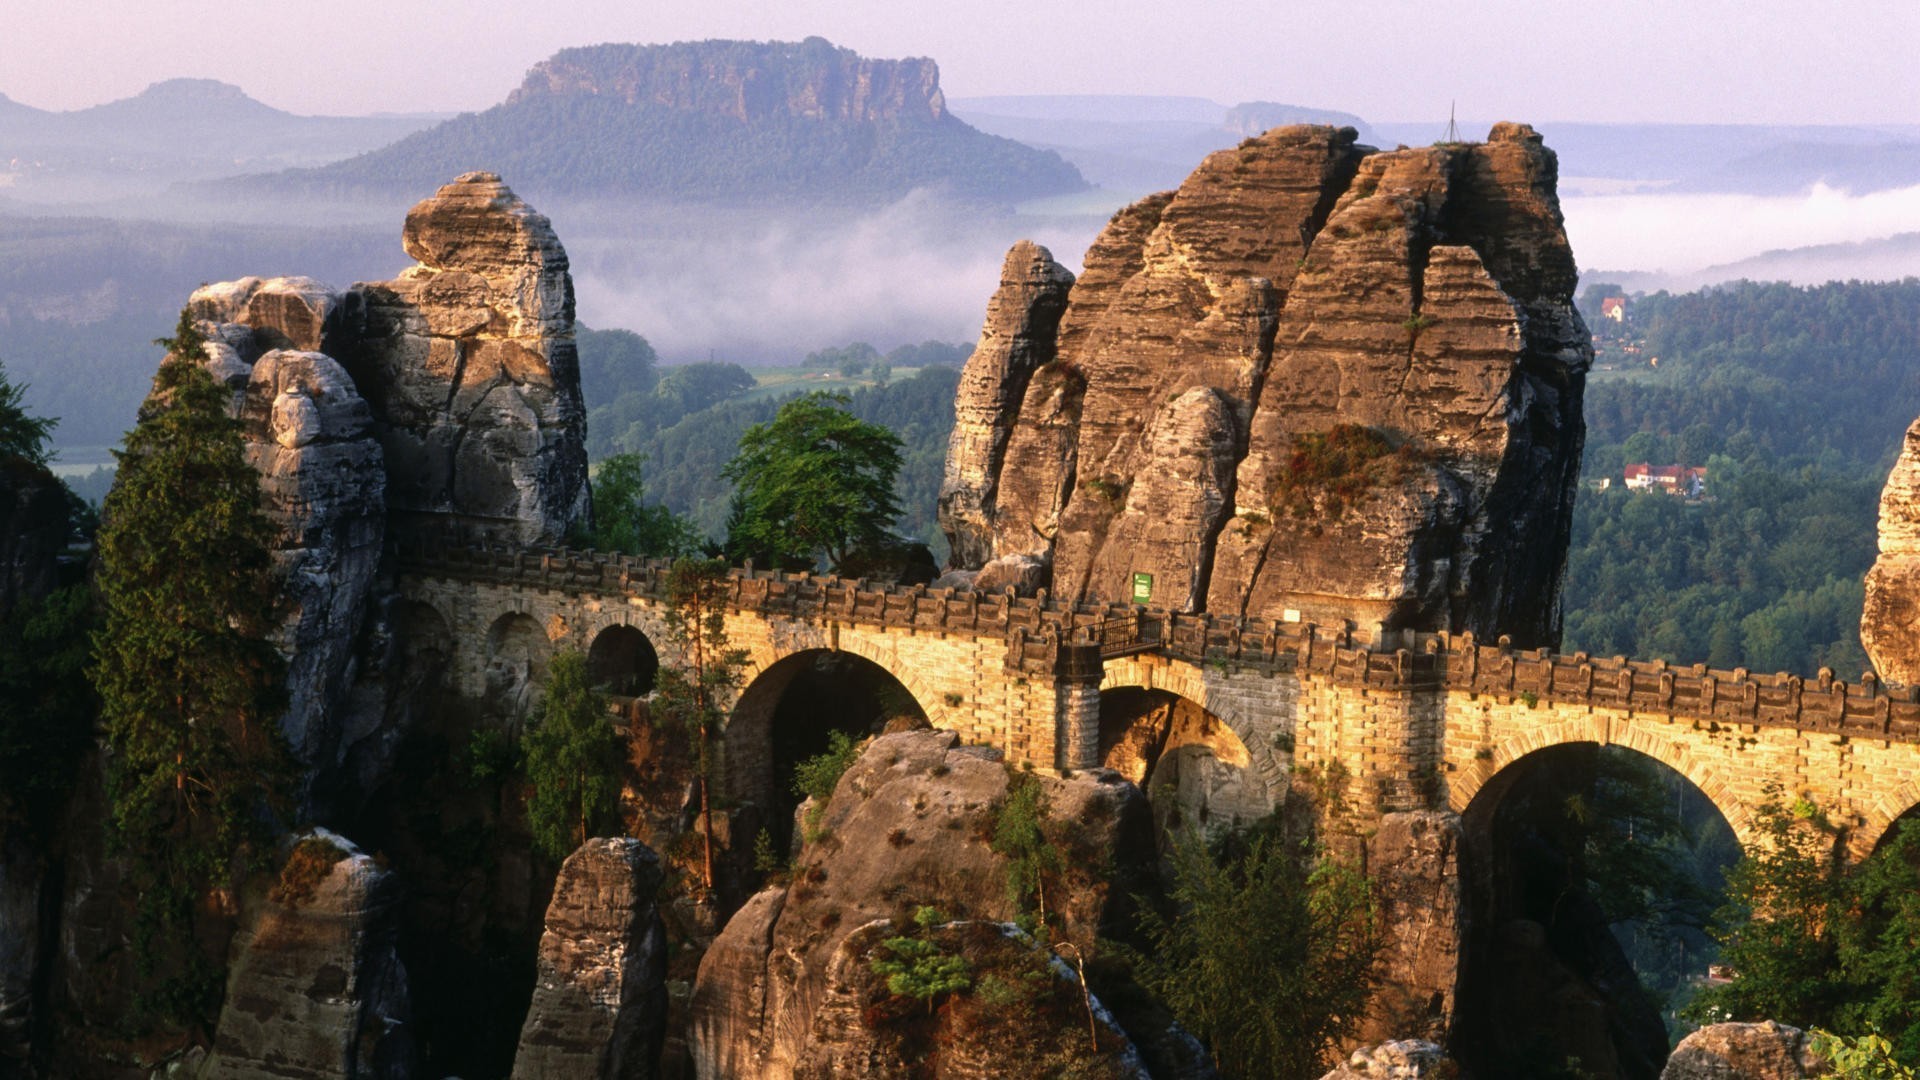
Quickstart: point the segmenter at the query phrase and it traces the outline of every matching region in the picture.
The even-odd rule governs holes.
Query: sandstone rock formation
[[[1020,1080],[1089,1075],[1148,1080],[1149,1073],[1132,1043],[1096,998],[1083,998],[1074,971],[1010,925],[978,922],[951,923],[928,929],[876,919],[841,939],[825,969],[823,998],[811,1024],[812,1036],[792,1073],[796,1080],[835,1080],[839,1078],[967,1080],[985,1077]],[[872,962],[892,956],[887,940],[915,936],[968,961],[971,979],[1020,987],[1021,1000],[995,1003],[974,995],[955,996],[929,1018],[920,1016],[921,1003],[892,996]],[[1099,1040],[1089,1031],[1089,1008]]]
[[[559,872],[539,949],[537,982],[522,1030],[512,1075],[517,1080],[545,1078],[598,1078],[602,1080],[636,1080],[653,1077],[664,1034],[666,950],[665,932],[654,899],[663,878],[659,860],[648,847],[633,839],[598,838],[589,841],[565,860]]]
[[[1576,276],[1555,198],[1556,160],[1529,127],[1501,123],[1485,142],[1379,153],[1356,145],[1353,129],[1282,127],[1211,156],[1174,192],[1151,197],[1119,213],[1088,253],[1053,340],[1026,341],[1023,355],[1053,358],[1029,376],[999,343],[1026,293],[1004,284],[959,395],[960,416],[1000,416],[999,429],[975,421],[954,440],[942,513],[960,570],[1019,554],[1050,564],[1055,595],[1098,602],[1128,602],[1134,573],[1151,573],[1153,607],[1277,618],[1290,611],[1308,620],[1509,634],[1523,646],[1557,641],[1559,583],[1583,431],[1580,400],[1591,350],[1571,298]],[[1368,432],[1378,460],[1330,460],[1317,440],[1351,430]]]
[[[694,992],[690,1041],[699,1077],[798,1076],[814,1047],[844,1038],[833,1017],[847,1014],[827,1009],[836,955],[856,929],[883,918],[906,925],[916,904],[936,904],[952,918],[1001,922],[1015,917],[1005,889],[1005,860],[989,849],[989,809],[1007,790],[1009,772],[992,750],[961,747],[951,731],[911,731],[877,737],[841,779],[821,821],[828,838],[805,848],[791,867],[792,885],[756,894],[727,924],[702,961]],[[1107,914],[1106,866],[1126,873],[1131,858],[1151,857],[1146,804],[1138,789],[1109,773],[1092,773],[1069,780],[1037,779],[1047,786],[1053,818],[1074,838],[1065,858],[1070,882],[1050,901],[1063,920],[1065,939],[1086,943]]]
[[[407,216],[403,242],[418,263],[392,282],[357,285],[347,299],[361,323],[341,359],[373,407],[389,466],[389,504],[396,512],[452,515],[499,531],[522,543],[555,543],[588,514],[583,408],[573,334],[574,298],[567,258],[546,217],[532,210],[492,173],[468,173],[413,208]]]
[[[939,506],[953,548],[952,562],[976,569],[991,558],[993,529],[991,512],[1008,440],[1033,371],[1053,360],[1054,341],[1074,275],[1055,262],[1046,248],[1023,240],[1010,250],[1004,262],[1000,287],[992,297],[974,357],[963,369]]]
[[[1660,1075],[1662,1080],[1799,1080],[1804,1077],[1825,1075],[1827,1071],[1820,1059],[1812,1053],[1802,1030],[1770,1021],[1755,1023],[1725,1023],[1709,1025],[1686,1035],[1674,1049]]]
[[[236,938],[226,994],[211,1055],[201,1075],[210,1080],[265,1080],[269,1078],[403,1078],[413,1075],[414,1052],[406,971],[396,952],[399,886],[394,876],[345,840],[323,832],[299,840],[277,890]]]
[[[1457,1075],[1457,1066],[1449,1059],[1440,1045],[1430,1041],[1413,1039],[1389,1041],[1356,1049],[1344,1063],[1322,1076],[1321,1080],[1435,1080]]]
[[[1907,431],[1903,449],[1881,495],[1879,527],[1879,557],[1866,578],[1866,596],[1861,627],[1862,642],[1880,678],[1904,686],[1920,685],[1920,419]]]
[[[29,1057],[37,1004],[34,983],[42,964],[41,903],[47,868],[41,855],[19,828],[0,832],[0,1071],[5,1071],[11,1063],[23,1063]]]
[[[356,648],[370,609],[386,531],[386,470],[368,404],[343,367],[319,346],[342,347],[338,295],[306,278],[247,279],[197,289],[188,305],[209,334],[207,368],[233,390],[248,459],[259,473],[265,511],[279,531],[273,555],[278,623],[276,643],[288,660],[288,706],[281,725],[298,760],[309,768],[308,782],[324,785],[355,736],[344,729],[342,705],[357,673]]]
[[[474,173],[447,185],[409,212],[403,242],[420,263],[392,282],[357,285],[343,292],[303,277],[249,278],[203,286],[190,297],[189,307],[207,334],[206,367],[233,390],[250,460],[261,474],[265,507],[281,534],[274,556],[280,618],[277,643],[289,661],[286,733],[306,773],[306,805],[318,810],[351,805],[381,781],[391,761],[407,709],[405,625],[395,619],[381,561],[387,537],[425,522],[454,522],[515,542],[555,542],[587,515],[584,419],[573,340],[573,297],[566,256],[548,223],[490,174]]]
[[[860,121],[939,120],[948,117],[935,63],[927,58],[872,60],[813,37],[800,43],[687,42],[658,46],[612,44],[564,50],[535,66],[509,98],[509,104],[548,95],[597,97],[719,115],[743,122],[773,116]]]
[[[1380,958],[1381,980],[1358,1036],[1370,1041],[1409,1035],[1438,1042],[1447,1037],[1453,1018],[1454,996],[1459,973],[1464,916],[1459,865],[1462,826],[1457,814],[1432,811],[1386,813],[1367,845],[1367,868],[1375,880],[1384,936]]]

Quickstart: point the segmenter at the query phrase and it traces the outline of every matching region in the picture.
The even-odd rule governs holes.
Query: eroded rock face
[[[1359,1032],[1360,1039],[1371,1041],[1409,1035],[1436,1041],[1445,1039],[1452,1020],[1454,995],[1459,972],[1463,912],[1459,860],[1462,826],[1458,816],[1448,812],[1418,811],[1383,814],[1376,832],[1368,841],[1368,868],[1375,881],[1384,936],[1380,962],[1381,980]]]
[[[1862,642],[1879,676],[1888,682],[1909,686],[1920,684],[1920,420],[1907,431],[1903,449],[1881,495],[1879,526],[1879,557],[1866,578],[1866,596],[1861,627]]]
[[[409,211],[404,236],[406,251],[420,261],[391,282],[356,285],[347,298],[360,325],[342,359],[372,405],[387,459],[389,505],[400,513],[449,515],[524,543],[555,543],[588,514],[583,406],[573,334],[574,299],[567,258],[547,219],[525,204],[493,174],[470,172]]]
[[[392,875],[343,839],[323,833],[302,842],[330,846],[338,858],[317,881],[278,893],[236,937],[227,991],[209,1063],[201,1075],[213,1080],[360,1078],[402,1078],[412,1076],[415,1057],[406,971],[396,952],[400,885]]]
[[[878,919],[907,919],[914,903],[935,903],[951,918],[1002,922],[1015,917],[1005,886],[1005,861],[989,849],[986,814],[1007,791],[1008,771],[992,750],[960,747],[952,731],[911,731],[877,737],[841,779],[822,819],[828,839],[807,846],[792,865],[793,886],[763,891],[730,920],[703,959],[694,992],[690,1044],[699,1077],[793,1077],[816,1043],[838,1039],[827,1011],[835,956],[854,930]],[[1136,788],[1110,773],[1081,773],[1071,780],[1038,778],[1047,788],[1052,816],[1075,838],[1065,858],[1070,880],[1049,903],[1064,920],[1064,937],[1085,943],[1106,916],[1108,867],[1125,874],[1129,859],[1152,853],[1145,800]]]
[[[949,532],[977,537],[981,519],[993,522],[991,549],[968,548],[968,568],[1015,553],[1052,560],[1051,589],[1062,598],[1127,602],[1134,572],[1154,574],[1154,607],[1276,618],[1291,609],[1314,621],[1506,633],[1525,646],[1557,642],[1559,586],[1583,431],[1581,396],[1591,350],[1571,298],[1576,274],[1557,208],[1555,159],[1529,127],[1498,124],[1485,142],[1379,153],[1356,145],[1353,129],[1283,127],[1211,156],[1177,189],[1121,211],[1089,252],[1052,344],[1055,360],[1030,375],[994,478],[972,483],[980,504],[947,511]],[[1398,454],[1387,466],[1303,492],[1289,489],[1302,439],[1349,427],[1368,428]],[[955,438],[952,473],[994,477],[994,455],[980,441]],[[1002,365],[976,354],[968,379],[991,384]],[[976,392],[981,401],[1011,400],[1022,383],[1002,373],[999,393]]]
[[[26,1060],[30,1052],[36,1006],[34,983],[41,966],[41,909],[46,870],[44,859],[18,828],[0,835],[0,1068]]]
[[[1754,1023],[1725,1023],[1709,1025],[1687,1035],[1674,1049],[1660,1075],[1662,1080],[1793,1080],[1827,1074],[1824,1064],[1812,1051],[1802,1030],[1770,1021]]]
[[[188,303],[207,335],[206,368],[233,391],[250,459],[261,475],[265,508],[281,532],[274,554],[280,619],[277,643],[288,658],[289,707],[282,725],[306,774],[305,804],[325,818],[350,809],[385,777],[417,696],[409,675],[406,620],[382,574],[383,546],[390,532],[450,520],[519,543],[555,543],[587,513],[583,410],[573,340],[573,296],[566,255],[547,222],[489,173],[466,175],[412,209],[403,234],[407,251],[421,262],[394,281],[338,291],[306,277],[248,278],[200,287]]]
[[[272,556],[275,581],[276,644],[287,660],[288,706],[281,725],[305,775],[304,805],[312,805],[314,790],[340,787],[335,771],[366,732],[356,731],[345,702],[364,665],[357,654],[370,612],[379,600],[376,587],[387,526],[385,461],[368,403],[344,367],[317,347],[343,349],[348,341],[340,327],[341,296],[308,278],[245,279],[200,287],[188,302],[208,336],[205,367],[235,393],[233,411],[241,423],[246,455],[260,477],[264,510],[279,532]]]
[[[955,419],[940,498],[940,516],[951,546],[951,565],[976,571],[991,557],[992,539],[991,511],[1007,443],[1033,370],[1053,360],[1056,334],[1074,276],[1054,261],[1048,249],[1024,240],[1008,251],[999,288],[991,299],[973,362],[966,364],[956,396]]]
[[[571,1077],[628,1080],[653,1077],[661,1049],[667,1004],[665,931],[654,901],[663,876],[657,855],[638,841],[628,838],[591,839],[566,859],[559,873],[539,949],[537,983],[522,1031],[512,1075],[518,1080]]]

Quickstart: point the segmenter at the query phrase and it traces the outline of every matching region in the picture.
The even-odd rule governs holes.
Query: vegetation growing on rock
[[[1408,444],[1397,445],[1376,429],[1356,424],[1338,424],[1323,432],[1308,432],[1297,435],[1282,468],[1274,472],[1266,499],[1272,513],[1302,518],[1318,513],[1335,519],[1374,491],[1403,479],[1418,464],[1419,456]]]
[[[1379,974],[1374,967],[1380,939],[1371,884],[1360,872],[1291,837],[1271,821],[1240,836],[1176,845],[1170,914],[1146,910],[1141,923],[1148,945],[1133,961],[1136,975],[1187,1028],[1206,1043],[1216,1064],[1229,1076],[1312,1077],[1324,1069],[1334,1048],[1357,1028]]]
[[[113,839],[127,863],[137,907],[133,938],[151,988],[144,999],[158,1014],[177,1020],[210,1020],[219,1007],[221,974],[196,939],[196,910],[210,891],[227,887],[236,868],[262,866],[270,853],[274,816],[284,802],[289,757],[278,724],[284,663],[266,637],[272,618],[268,550],[275,532],[262,513],[258,474],[243,456],[239,425],[226,413],[231,395],[200,364],[205,339],[184,310],[141,417],[119,453],[120,471],[103,513],[97,578],[105,620],[95,639],[91,677],[100,691],[109,747]]]

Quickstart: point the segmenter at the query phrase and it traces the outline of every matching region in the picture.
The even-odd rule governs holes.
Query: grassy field
[[[877,385],[871,378],[848,379],[833,371],[787,367],[750,369],[757,382],[757,387],[743,396],[746,401],[778,397],[815,390],[848,392]],[[897,382],[914,376],[920,368],[902,367],[891,370],[889,381]]]

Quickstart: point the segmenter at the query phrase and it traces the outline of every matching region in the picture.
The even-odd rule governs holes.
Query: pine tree
[[[184,310],[175,337],[159,341],[169,350],[134,429],[127,434],[115,486],[106,500],[98,545],[98,583],[105,620],[94,641],[93,679],[99,691],[110,752],[111,837],[129,867],[130,894],[136,897],[135,944],[143,974],[155,979],[142,996],[149,1007],[169,1020],[205,1022],[219,1003],[220,973],[193,939],[195,906],[247,868],[264,864],[289,772],[288,756],[279,726],[284,662],[266,638],[271,622],[270,546],[276,533],[261,511],[258,477],[245,458],[238,422],[226,413],[230,395],[200,364],[205,339]]]
[[[600,831],[616,806],[620,789],[621,743],[609,719],[607,697],[590,685],[585,655],[571,649],[555,655],[536,721],[522,741],[529,792],[527,811],[535,846],[558,861]]]
[[[22,404],[26,386],[9,381],[4,364],[0,364],[0,461],[16,456],[38,465],[45,465],[49,458],[50,434],[58,421],[51,418],[36,417],[28,414]]]
[[[726,721],[725,706],[742,681],[749,654],[730,646],[725,621],[728,584],[724,561],[680,559],[673,565],[667,581],[668,604],[664,617],[667,624],[667,643],[679,661],[660,670],[653,706],[654,715],[685,732],[695,743],[703,838],[703,882],[709,890],[713,885],[712,767],[711,738]]]

